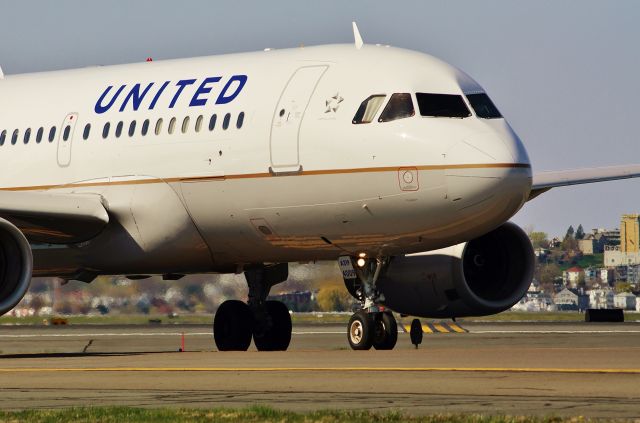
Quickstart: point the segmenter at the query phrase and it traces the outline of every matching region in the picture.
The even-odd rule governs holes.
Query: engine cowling
[[[399,313],[422,317],[446,318],[495,314],[510,308],[524,296],[532,280],[535,262],[533,248],[526,233],[515,224],[508,222],[496,229],[474,240],[443,249],[397,257],[392,260],[377,282],[378,289],[384,296],[384,305]]]
[[[18,304],[28,290],[32,276],[33,264],[32,252],[29,243],[21,231],[11,223],[6,220],[0,218],[0,315],[5,314]]]

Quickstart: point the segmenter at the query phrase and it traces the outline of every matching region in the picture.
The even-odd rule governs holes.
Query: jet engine
[[[0,218],[0,316],[9,311],[18,304],[25,294],[30,284],[32,275],[33,265],[32,252],[29,243],[21,231],[11,223],[4,219]]]
[[[476,239],[444,249],[414,254],[393,258],[377,282],[378,289],[384,296],[383,304],[399,313],[422,317],[446,318],[495,314],[510,308],[524,296],[532,280],[534,269],[534,252],[529,239],[525,232],[515,224],[509,222]]]

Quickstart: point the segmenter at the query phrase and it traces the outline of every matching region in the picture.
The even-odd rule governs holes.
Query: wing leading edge
[[[529,201],[552,188],[564,186],[583,184],[640,177],[640,165],[625,165],[591,168],[556,171],[547,171],[538,173],[533,175],[532,188],[528,200]]]
[[[10,221],[22,231],[30,242],[62,244],[83,242],[96,236],[109,222],[109,216],[100,196],[96,195],[62,194],[38,192],[0,191],[0,217]]]

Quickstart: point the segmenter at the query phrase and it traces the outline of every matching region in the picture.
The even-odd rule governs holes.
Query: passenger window
[[[161,133],[163,123],[163,119],[161,118],[156,122],[155,129],[155,133],[156,135],[160,135]]]
[[[50,143],[54,141],[56,133],[56,127],[54,126],[52,126],[49,132],[49,136],[48,139]]]
[[[70,125],[67,125],[64,130],[63,135],[63,141],[67,141],[69,139],[70,133],[71,128]]]
[[[387,95],[372,95],[366,99],[362,102],[354,117],[352,121],[353,124],[359,124],[370,123],[374,118],[382,104],[386,96]]]
[[[202,125],[203,117],[202,115],[199,115],[196,121],[195,130],[196,132],[200,132],[201,130]]]
[[[478,117],[486,119],[491,119],[502,118],[501,114],[486,93],[478,93],[474,94],[467,94],[466,96],[475,112]]]
[[[37,132],[36,137],[36,143],[38,143],[39,144],[42,140],[44,132],[44,128],[42,127],[40,127]]]
[[[148,132],[150,122],[149,119],[145,119],[147,120],[144,120],[143,125],[142,123],[141,134],[142,136],[146,136],[146,135]]]
[[[385,107],[379,119],[379,122],[390,122],[399,119],[411,117],[415,115],[415,112],[410,93],[396,93],[391,96],[389,101]]]
[[[421,93],[416,93],[416,97],[418,104],[421,116],[434,117],[465,118],[471,116],[471,113],[460,95],[439,94]]]
[[[23,142],[25,143],[23,144],[28,144],[29,140],[30,140],[31,130],[29,127],[25,132]]]
[[[123,121],[119,121],[116,127],[115,134],[115,135],[118,139],[121,136],[123,128]]]
[[[0,134],[0,146],[2,146],[4,145],[7,133],[6,129],[5,131],[4,129]]]
[[[182,127],[181,129],[183,134],[187,132],[190,120],[190,119],[188,116],[183,119]]]
[[[128,135],[132,138],[135,133],[136,123],[135,119],[134,121],[132,121],[129,127]]]
[[[170,121],[168,131],[169,134],[173,134],[173,133],[175,129],[176,119],[174,116]]]
[[[13,145],[15,145],[17,141],[19,133],[19,131],[17,128],[13,133],[11,143]]]
[[[212,131],[215,129],[216,122],[217,118],[217,115],[215,114],[213,114],[210,119],[209,124],[209,130]]]
[[[223,126],[222,124],[223,130],[227,130],[229,126],[231,115],[228,113],[227,113],[224,118],[223,121]]]
[[[245,113],[243,112],[241,112],[238,116],[236,124],[237,128],[240,129],[243,125]]]
[[[102,135],[103,139],[105,139],[108,137],[110,129],[110,122],[106,122],[103,128]]]
[[[86,140],[87,140],[90,134],[91,124],[87,123],[85,126],[83,133],[83,139]]]

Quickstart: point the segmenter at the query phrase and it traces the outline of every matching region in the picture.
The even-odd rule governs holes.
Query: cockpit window
[[[502,116],[496,107],[486,93],[477,93],[475,94],[467,94],[466,96],[475,112],[478,117],[487,119],[491,119],[502,118]]]
[[[416,93],[417,100],[421,116],[434,117],[464,118],[471,116],[471,113],[460,95],[439,94],[421,93]]]
[[[416,115],[410,93],[394,93],[391,97],[384,109],[379,119],[379,122],[386,122],[409,117]]]
[[[357,124],[370,123],[374,118],[382,104],[386,96],[384,95],[372,95],[363,101],[360,106],[353,119],[352,123]]]

